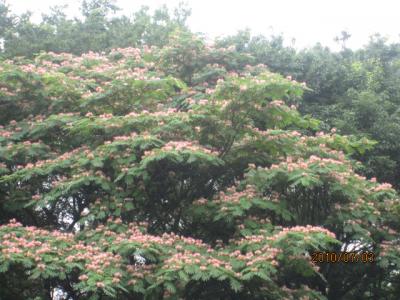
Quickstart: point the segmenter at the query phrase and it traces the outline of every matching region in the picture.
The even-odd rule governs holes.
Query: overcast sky
[[[352,35],[347,45],[352,48],[360,47],[368,42],[368,37],[372,34],[378,32],[396,42],[400,41],[400,0],[263,0],[190,0],[185,2],[192,8],[192,14],[188,23],[192,30],[205,33],[211,38],[222,35],[233,34],[239,30],[247,27],[251,29],[254,34],[262,34],[266,35],[283,33],[289,43],[294,37],[298,48],[310,46],[318,42],[335,49],[338,47],[332,39],[344,29]],[[34,12],[35,20],[40,20],[41,13],[47,12],[49,6],[68,4],[68,11],[70,16],[79,15],[80,0],[7,0],[15,14],[29,10]],[[122,8],[123,14],[130,15],[142,5],[147,5],[153,9],[163,4],[174,7],[181,1],[177,0],[164,1],[160,0],[117,0],[117,5]]]

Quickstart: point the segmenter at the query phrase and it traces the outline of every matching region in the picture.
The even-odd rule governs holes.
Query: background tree
[[[82,18],[68,19],[62,6],[52,8],[49,14],[42,16],[42,21],[38,24],[32,22],[30,13],[23,14],[17,18],[10,14],[4,1],[1,7],[1,17],[6,29],[0,36],[5,40],[1,55],[6,58],[18,56],[32,57],[41,51],[64,52],[80,54],[92,51],[108,51],[113,48],[146,45],[162,46],[166,44],[170,33],[179,28],[186,28],[185,22],[190,13],[190,9],[181,4],[171,12],[165,6],[155,10],[152,16],[147,7],[143,7],[131,17],[124,16],[118,17],[112,15],[120,8],[115,5],[115,1],[105,0],[82,1],[81,11]]]

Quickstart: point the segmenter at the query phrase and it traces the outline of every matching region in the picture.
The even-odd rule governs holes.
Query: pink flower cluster
[[[240,245],[247,244],[263,244],[269,241],[273,241],[271,242],[277,241],[289,235],[287,234],[300,232],[307,236],[308,235],[316,233],[322,233],[332,238],[336,238],[335,234],[328,230],[322,227],[316,226],[306,225],[308,226],[301,226],[287,227],[283,228],[280,232],[271,236],[263,235],[255,235],[247,236],[236,242],[236,244]]]
[[[268,103],[270,104],[267,105],[271,106],[280,107],[286,104],[285,103],[283,100],[274,100]]]
[[[326,167],[330,165],[338,165],[340,166],[346,164],[342,161],[329,158],[321,158],[314,155],[310,155],[309,159],[305,160],[302,158],[297,158],[289,156],[287,157],[285,162],[281,162],[280,164],[273,164],[270,168],[271,170],[276,169],[286,169],[289,173],[299,169],[304,170],[305,172],[310,170],[313,165],[317,165],[320,167]],[[344,174],[337,173],[338,176],[346,176],[350,175],[350,172],[344,172]],[[348,168],[351,168],[350,164]]]
[[[160,149],[157,149],[149,151],[145,151],[145,157],[147,157],[152,156],[156,154],[160,151],[190,151],[197,152],[197,151],[213,155],[218,155],[218,152],[213,151],[199,145],[195,142],[191,141],[171,141],[167,143]]]
[[[292,227],[284,228],[277,234],[270,238],[268,239],[273,240],[277,240],[283,237],[292,232],[299,232],[304,234],[323,233],[330,237],[335,239],[336,238],[335,234],[328,230],[324,228],[319,226],[314,226],[309,225],[305,226],[296,226]]]
[[[131,140],[137,137],[138,137],[137,133],[134,132],[132,133],[128,136],[116,136],[112,139],[115,141],[126,141]]]
[[[198,266],[201,271],[207,271],[211,267],[218,268],[222,268],[229,271],[233,271],[233,268],[230,261],[223,260],[215,257],[211,256],[212,254],[216,254],[211,251],[204,254],[200,254],[200,253],[187,250],[183,250],[182,252],[179,252],[173,255],[168,259],[164,263],[163,269],[179,270],[189,265],[194,265]]]
[[[245,198],[249,198],[250,199],[257,196],[259,194],[258,193],[255,186],[251,185],[247,185],[243,191],[236,191],[236,187],[234,186],[228,188],[226,192],[221,191],[213,202],[219,204],[227,203],[231,204],[235,204],[239,203],[241,199]]]
[[[387,190],[392,190],[392,185],[388,183],[383,183],[378,185],[372,190],[375,192],[377,192]]]
[[[268,140],[276,140],[280,141],[284,139],[291,139],[296,138],[301,136],[301,133],[295,130],[291,131],[279,130],[268,129],[265,131],[259,129],[255,127],[249,126],[246,128],[250,129],[251,133],[256,135],[258,137],[262,136],[268,138]]]
[[[54,159],[50,159],[38,161],[35,163],[28,163],[25,167],[25,169],[40,168],[44,167],[45,166],[61,162],[67,160],[71,159],[74,156],[81,153],[88,154],[90,153],[90,151],[86,146],[82,146],[84,147],[77,148],[69,152],[66,152]]]
[[[165,117],[173,115],[181,115],[185,113],[179,112],[173,108],[168,108],[167,110],[163,111],[150,112],[146,110],[144,110],[140,113],[132,112],[126,115],[125,114],[125,118],[136,117],[144,116],[157,117]]]

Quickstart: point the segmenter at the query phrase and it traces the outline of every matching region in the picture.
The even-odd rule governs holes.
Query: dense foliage
[[[310,90],[306,91],[299,108],[302,113],[309,114],[322,121],[321,129],[329,130],[336,127],[340,133],[366,137],[379,142],[372,152],[354,158],[364,161],[364,174],[369,177],[376,177],[380,180],[389,182],[399,189],[400,175],[399,171],[400,158],[397,152],[400,138],[400,123],[398,113],[398,105],[400,101],[400,43],[388,44],[385,38],[377,34],[372,36],[370,42],[362,49],[354,51],[346,48],[346,41],[352,36],[344,31],[335,40],[342,45],[342,51],[334,52],[318,44],[312,48],[299,51],[291,46],[284,46],[283,36],[273,36],[269,38],[262,36],[251,36],[250,31],[241,31],[235,36],[227,37],[217,41],[217,47],[234,47],[238,53],[249,54],[253,57],[253,64],[266,64],[271,71],[292,77],[298,81],[307,83]],[[32,22],[30,13],[18,16],[11,13],[5,0],[0,0],[0,57],[11,58],[18,56],[32,57],[42,51],[66,52],[78,55],[92,51],[108,51],[114,48],[150,46],[162,47],[167,44],[171,33],[178,29],[187,29],[186,21],[190,14],[190,10],[182,4],[172,12],[165,7],[155,10],[152,15],[146,6],[136,12],[124,12],[123,16],[114,14],[120,10],[113,0],[81,0],[81,18],[69,19],[63,7],[54,7],[49,14],[44,15],[40,24]],[[187,64],[187,68],[194,67]]]
[[[238,51],[252,55],[257,63],[267,64],[272,71],[291,76],[298,81],[305,81],[311,90],[307,91],[299,109],[303,113],[308,113],[325,122],[321,125],[326,131],[336,127],[340,133],[367,137],[379,142],[373,150],[365,155],[356,157],[365,163],[364,174],[391,183],[398,189],[400,180],[400,159],[398,151],[400,136],[399,108],[400,98],[400,44],[388,44],[386,39],[378,34],[371,36],[370,42],[362,49],[354,51],[346,48],[345,43],[341,52],[334,52],[317,44],[314,48],[297,51],[291,47],[285,47],[283,37],[278,36],[268,39],[262,36],[252,37],[249,32],[242,32],[234,36],[225,38],[218,43],[223,46],[235,46]],[[348,33],[344,33],[342,39],[350,38]]]
[[[107,13],[117,8],[110,1],[83,1],[82,10],[85,20],[68,20],[58,11],[38,25],[30,22],[28,17],[15,21],[4,5],[0,7],[0,21],[8,30],[0,30],[4,43],[0,70],[0,299],[367,299],[398,299],[400,295],[399,250],[400,209],[397,191],[388,183],[379,183],[381,178],[396,185],[397,171],[396,108],[397,83],[396,47],[388,54],[386,45],[376,40],[365,50],[354,53],[347,49],[337,54],[319,47],[299,53],[283,46],[279,37],[270,41],[244,32],[209,45],[200,37],[189,32],[183,24],[187,11],[170,18],[165,9],[151,17],[142,9],[132,21],[123,17],[108,20]],[[318,263],[311,258],[316,251],[341,251],[374,252],[374,262]],[[32,42],[28,36],[46,29],[51,33]],[[302,111],[321,118],[323,122],[298,112]],[[372,52],[381,58],[371,59]],[[20,34],[28,27],[27,36]]]
[[[32,13],[28,12],[19,16],[12,14],[5,1],[0,0],[0,40],[2,45],[0,53],[0,57],[11,58],[15,56],[21,56],[32,57],[42,51],[65,52],[76,54],[82,54],[91,51],[101,52],[112,48],[149,45],[163,46],[167,43],[169,34],[178,28],[185,28],[186,19],[190,14],[190,10],[182,4],[171,13],[166,6],[159,8],[151,14],[148,7],[143,7],[137,12],[125,12],[125,15],[117,16],[116,12],[120,10],[115,4],[115,0],[82,0],[80,9],[81,17],[72,19],[68,18],[65,12],[66,6],[56,6],[51,8],[50,13],[42,16],[42,21],[38,24],[31,21]]]

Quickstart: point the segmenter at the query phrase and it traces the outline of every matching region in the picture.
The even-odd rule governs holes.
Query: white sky
[[[255,34],[262,34],[266,35],[283,33],[288,43],[295,37],[297,47],[307,47],[319,42],[334,49],[339,48],[333,40],[342,30],[347,30],[352,36],[346,46],[357,48],[367,43],[370,35],[378,32],[395,42],[400,42],[400,0],[266,0],[262,1],[250,0],[191,0],[185,1],[192,9],[192,14],[188,23],[192,30],[205,33],[210,37],[232,34],[247,27]],[[68,11],[70,16],[79,15],[80,0],[6,0],[16,14],[29,10],[34,12],[35,20],[40,20],[41,13],[47,12],[49,6],[68,4]],[[155,8],[163,4],[173,7],[178,4],[180,0],[117,0],[117,5],[122,8],[122,14],[130,15],[142,5],[146,5]]]

